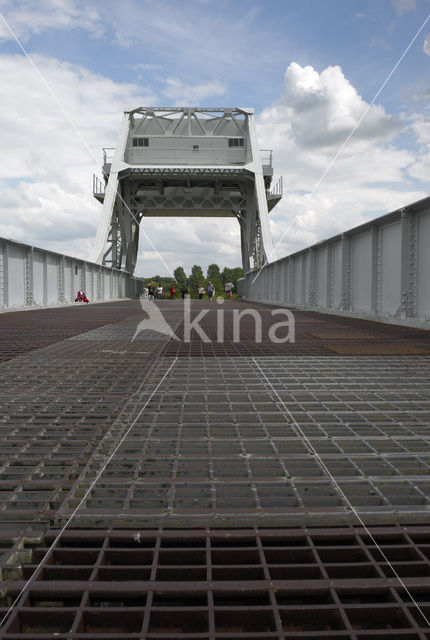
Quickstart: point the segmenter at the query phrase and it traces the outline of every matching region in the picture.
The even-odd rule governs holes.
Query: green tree
[[[224,267],[223,272],[222,270],[221,277],[222,282],[223,286],[227,281],[233,281],[232,278],[232,269],[227,267]]]
[[[149,278],[144,278],[144,283],[147,287],[150,283],[155,289],[160,283],[163,288],[165,295],[167,296],[171,285],[175,283],[174,279],[167,276],[163,276],[157,275]]]
[[[183,267],[179,265],[174,271],[174,277],[177,283],[182,287],[187,284],[187,278]]]
[[[217,264],[213,263],[208,266],[207,273],[207,279],[213,282],[218,280],[219,282],[221,279],[221,275],[219,266]]]
[[[237,267],[232,269],[232,281],[235,287],[235,288],[237,292],[237,281],[241,278],[243,277],[243,270],[241,267]]]
[[[191,272],[190,281],[190,292],[193,297],[198,297],[198,285],[201,284],[205,287],[205,280],[202,269],[199,265],[193,265]]]

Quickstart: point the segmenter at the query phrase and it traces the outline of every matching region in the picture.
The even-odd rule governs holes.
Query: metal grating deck
[[[334,524],[354,520],[351,506],[369,522],[427,521],[429,512],[430,435],[428,429],[430,398],[428,387],[429,364],[426,358],[406,357],[400,361],[387,358],[351,358],[326,356],[319,358],[197,358],[172,360],[160,358],[103,438],[57,513],[56,522],[61,525],[71,513],[129,426],[135,422],[74,519],[80,526],[143,525],[196,526],[226,524],[250,525],[256,521],[272,525],[321,521]],[[139,418],[138,413],[163,373],[173,367]]]
[[[430,608],[430,527],[371,527],[372,538],[360,527],[329,528],[253,529],[110,531],[66,531],[41,567],[37,566],[55,537],[55,530],[45,536],[44,544],[26,543],[28,564],[9,564],[9,575],[14,574],[0,611],[3,615],[12,599],[23,586],[23,580],[32,577],[27,593],[6,622],[2,639],[97,638],[235,639],[273,638],[292,639],[370,639],[376,638],[414,640],[429,638],[429,629],[413,601],[428,615]],[[381,549],[408,588],[407,593],[381,554]]]
[[[24,348],[11,345],[0,368],[0,570],[2,618],[12,609],[0,629],[0,639],[144,638],[205,640],[250,638],[430,639],[430,610],[430,360],[430,340],[427,332],[302,312],[296,314],[297,343],[277,346],[253,341],[253,326],[244,322],[241,342],[235,344],[227,321],[225,344],[175,341],[146,330],[130,342],[141,319],[138,302],[80,307],[64,329],[69,338],[58,343],[60,309],[21,314],[14,340],[23,339]],[[160,305],[173,329],[181,336],[181,304],[164,301]],[[214,340],[216,328],[216,306],[201,325]],[[46,345],[41,348],[34,336],[43,329],[42,314],[46,320]],[[265,328],[271,320],[270,307],[251,305],[261,311]],[[0,316],[7,340],[11,314]],[[192,305],[194,315],[206,307],[198,301]],[[77,318],[82,316],[84,333],[79,333]],[[248,306],[235,301],[229,309]]]

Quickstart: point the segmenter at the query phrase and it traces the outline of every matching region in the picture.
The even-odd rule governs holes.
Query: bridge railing
[[[115,148],[103,148],[103,165],[112,163],[115,151]]]
[[[238,284],[238,294],[244,299],[279,305],[372,319],[419,327],[430,328],[430,197],[422,200],[269,264],[260,271],[256,270],[249,272]]]
[[[274,186],[270,189],[269,194],[272,196],[282,196],[283,194],[283,176],[280,176]]]
[[[0,310],[9,310],[39,306],[48,306],[68,304],[74,301],[78,290],[84,290],[91,302],[101,302],[135,297],[140,291],[142,281],[125,272],[17,242],[8,239],[0,238]]]
[[[94,174],[93,175],[93,195],[98,196],[104,196],[105,194],[105,183],[101,180]]]

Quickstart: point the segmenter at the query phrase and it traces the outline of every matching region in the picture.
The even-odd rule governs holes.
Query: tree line
[[[205,276],[202,268],[198,265],[193,265],[189,277],[182,266],[177,267],[174,271],[174,278],[156,275],[152,277],[143,279],[146,285],[151,284],[156,285],[161,284],[167,293],[173,283],[178,294],[183,285],[187,287],[192,297],[197,297],[199,284],[201,284],[207,292],[208,283],[211,282],[215,285],[215,296],[224,295],[224,286],[226,282],[231,281],[234,286],[233,292],[237,293],[237,280],[243,276],[243,269],[239,267],[234,268],[224,267],[222,271],[218,265],[214,263],[209,265]]]

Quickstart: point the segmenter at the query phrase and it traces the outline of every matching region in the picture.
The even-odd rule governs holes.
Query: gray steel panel
[[[33,254],[33,300],[35,305],[43,305],[44,301],[44,280],[43,276],[44,272],[44,254],[40,252],[35,251]]]
[[[302,257],[300,256],[293,259],[294,269],[295,292],[294,301],[295,304],[304,304],[305,302],[302,296],[302,284],[303,276]]]
[[[59,260],[56,256],[47,255],[47,285],[46,300],[47,304],[57,304],[59,300],[58,282],[58,278]]]
[[[418,273],[417,277],[418,283],[418,312],[420,316],[430,316],[430,215],[422,215],[417,218],[418,228],[418,245],[417,268]]]
[[[65,295],[66,301],[70,301],[74,300],[75,296],[72,291],[72,260],[66,260],[65,265]]]
[[[399,310],[401,302],[401,222],[381,229],[382,237],[381,275],[382,279],[381,298],[381,306],[382,312],[392,315],[396,314]]]
[[[328,249],[327,247],[321,247],[317,253],[317,279],[316,302],[318,306],[325,307],[327,304],[327,271]]]
[[[25,306],[25,263],[26,251],[23,247],[11,245],[9,245],[8,252],[8,280],[9,306]]]
[[[334,245],[332,249],[333,253],[334,267],[333,299],[334,308],[339,309],[341,305],[342,295],[342,261],[341,246],[341,242],[339,242]]]
[[[360,311],[371,312],[371,282],[372,278],[371,263],[371,234],[367,233],[353,238],[352,275],[352,307],[354,311]]]
[[[309,252],[302,255],[302,279],[303,301],[307,305],[309,300],[310,286],[310,256]]]

